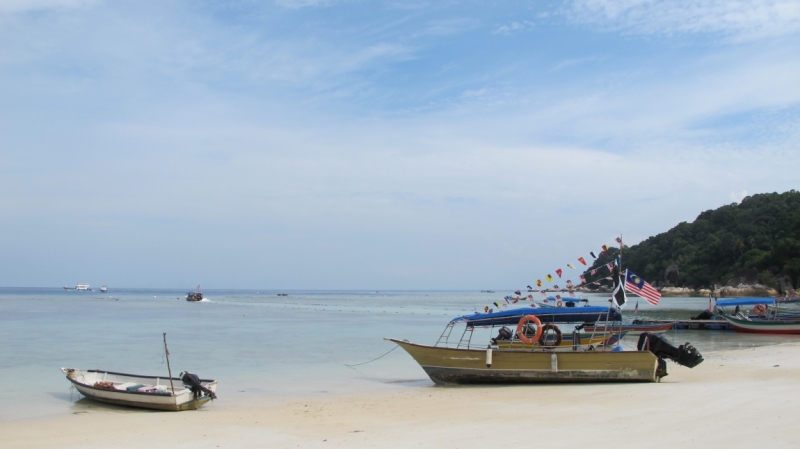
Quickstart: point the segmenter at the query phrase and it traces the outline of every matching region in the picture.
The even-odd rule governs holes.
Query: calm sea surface
[[[244,405],[251,399],[276,399],[300,395],[320,395],[411,388],[429,388],[433,385],[419,366],[401,348],[376,361],[353,368],[344,366],[373,360],[396,346],[382,337],[404,338],[419,343],[434,344],[449,319],[465,314],[501,298],[508,292],[491,294],[468,291],[280,291],[290,296],[278,298],[277,291],[214,290],[204,291],[207,299],[196,304],[185,301],[185,290],[113,289],[106,293],[66,291],[62,289],[0,288],[0,378],[5,386],[0,391],[0,421],[69,413],[81,408],[98,406],[75,393],[58,368],[67,367],[167,376],[161,332],[167,332],[173,376],[184,370],[219,380],[217,407]],[[758,346],[794,340],[799,337],[747,335],[728,331],[672,331],[665,335],[675,343],[691,342],[702,352]],[[640,299],[638,318],[687,318],[708,307],[707,298],[664,298],[657,308]],[[587,295],[593,305],[606,305],[607,295]],[[487,341],[489,331],[485,331],[473,341]],[[625,313],[631,320],[634,301]],[[636,343],[632,339],[624,343],[631,348]]]

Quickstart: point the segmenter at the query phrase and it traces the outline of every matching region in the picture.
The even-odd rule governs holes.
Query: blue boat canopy
[[[717,301],[716,304],[718,306],[736,306],[755,305],[762,304],[766,305],[770,305],[775,303],[775,298],[738,298],[734,299],[722,299]]]
[[[526,307],[489,313],[476,313],[453,318],[450,323],[466,322],[467,326],[484,325],[516,325],[522,316],[529,315],[534,315],[543,323],[578,323],[604,321],[621,321],[621,315],[619,311],[608,307],[589,306],[576,308],[538,308]]]
[[[574,302],[587,301],[589,300],[583,300],[579,298],[571,297],[561,297],[560,301],[570,302]],[[559,300],[555,297],[553,296],[549,296],[546,298],[550,301],[555,301]]]

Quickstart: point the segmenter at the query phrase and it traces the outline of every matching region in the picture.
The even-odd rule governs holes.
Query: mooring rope
[[[370,363],[375,361],[387,355],[399,347],[400,346],[396,346],[390,350],[382,355],[376,358],[366,362],[355,364],[343,364],[344,366],[351,367],[358,366]]]

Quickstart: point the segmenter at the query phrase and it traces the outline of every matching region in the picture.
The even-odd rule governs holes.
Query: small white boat
[[[196,410],[216,397],[215,393],[217,380],[200,379],[189,373],[181,373],[181,378],[175,378],[128,374],[96,370],[85,370],[69,368],[61,368],[67,378],[82,395],[95,400],[111,404],[168,411]]]
[[[100,292],[107,292],[107,287],[104,285],[100,287]]]
[[[87,284],[77,284],[75,288],[76,291],[86,291],[90,290],[90,286],[87,282]]]

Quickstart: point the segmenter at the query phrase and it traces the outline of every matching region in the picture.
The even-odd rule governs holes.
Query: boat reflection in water
[[[432,346],[413,343],[406,340],[390,339],[407,351],[436,384],[573,382],[624,381],[657,382],[667,374],[665,358],[690,368],[699,364],[704,360],[697,350],[688,343],[676,348],[659,335],[646,332],[641,334],[636,350],[624,350],[618,343],[625,331],[610,337],[608,332],[582,333],[576,329],[569,334],[562,331],[558,324],[603,322],[610,323],[621,323],[621,313],[614,308],[588,306],[577,308],[535,308],[527,307],[490,313],[477,313],[454,318],[448,323],[436,344]],[[471,341],[476,326],[500,329],[496,337],[488,343],[475,344]],[[453,330],[463,324],[464,328],[460,336],[453,336]],[[516,333],[505,326],[516,324]]]

